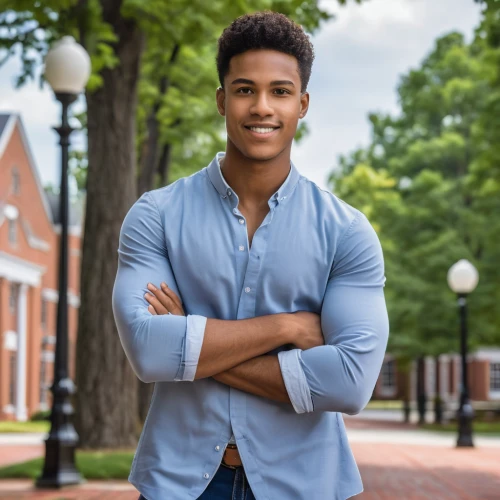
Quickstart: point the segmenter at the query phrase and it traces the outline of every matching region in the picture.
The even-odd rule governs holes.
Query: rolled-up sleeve
[[[335,411],[351,414],[359,413],[369,401],[379,375],[388,341],[389,325],[383,289],[385,281],[382,249],[377,235],[364,215],[359,212],[339,243],[325,295],[321,313],[321,323],[326,345],[302,351],[297,349],[280,354],[280,364],[285,384],[294,409],[299,413],[314,411]]]
[[[206,317],[200,316],[152,315],[147,309],[149,304],[144,297],[149,282],[157,285],[163,280],[179,295],[176,282],[169,261],[165,241],[165,234],[158,209],[150,194],[146,193],[135,203],[126,216],[121,229],[118,253],[118,269],[113,290],[112,301],[114,315],[120,339],[128,359],[138,378],[145,382],[174,381],[192,381],[195,375],[202,345],[206,322]]]

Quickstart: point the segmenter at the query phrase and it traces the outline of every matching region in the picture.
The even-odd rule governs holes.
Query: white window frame
[[[379,396],[388,397],[394,397],[397,393],[397,383],[396,364],[396,360],[391,358],[387,358],[383,363],[381,368],[380,375],[380,384],[377,392]]]
[[[9,218],[8,223],[8,240],[11,245],[17,245],[18,238],[17,225],[17,221]]]
[[[491,361],[489,365],[490,370],[489,396],[489,400],[500,400],[500,361]],[[493,384],[495,381],[495,387]]]
[[[18,287],[16,283],[10,281],[9,286],[9,310],[12,315],[16,314],[17,310],[18,291]]]
[[[20,175],[19,170],[17,166],[14,166],[12,170],[12,192],[15,196],[20,194]]]

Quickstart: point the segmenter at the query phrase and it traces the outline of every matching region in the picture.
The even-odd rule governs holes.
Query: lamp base
[[[457,447],[474,447],[473,440],[472,422],[473,418],[473,410],[470,403],[467,399],[459,410],[457,417],[458,417],[458,430]]]
[[[44,468],[42,474],[36,481],[36,486],[40,488],[60,488],[64,486],[75,485],[85,482],[75,465],[75,441],[72,439],[68,440],[49,438],[46,441],[46,454]]]

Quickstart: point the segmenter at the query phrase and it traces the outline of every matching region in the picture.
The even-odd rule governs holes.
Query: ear
[[[216,99],[217,107],[218,111],[221,116],[225,116],[225,92],[223,88],[219,87],[216,91]]]
[[[309,92],[305,92],[301,95],[300,100],[300,111],[299,118],[301,119],[305,117],[307,113],[309,106]]]

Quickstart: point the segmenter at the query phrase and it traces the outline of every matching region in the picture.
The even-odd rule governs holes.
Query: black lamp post
[[[72,422],[73,408],[70,400],[76,389],[68,374],[68,326],[67,301],[68,279],[68,221],[69,217],[68,200],[68,184],[69,136],[73,130],[68,121],[68,108],[83,90],[90,74],[90,59],[85,50],[71,37],[64,37],[47,53],[45,68],[45,76],[62,105],[62,125],[54,128],[60,136],[61,154],[61,176],[59,214],[59,220],[61,228],[59,262],[59,295],[57,311],[56,344],[55,351],[54,380],[51,390],[53,394],[51,417],[51,428],[46,441],[46,449],[44,466],[42,474],[36,481],[36,486],[52,488],[81,483],[83,480],[75,465],[75,452],[78,441],[78,437]]]
[[[467,303],[466,296],[476,288],[478,281],[478,273],[476,269],[469,261],[462,259],[452,266],[448,273],[448,283],[450,287],[458,296],[458,301],[460,320],[461,364],[461,368],[462,376],[460,394],[460,402],[457,416],[458,418],[458,432],[457,447],[474,447],[473,441],[472,424],[474,413],[469,397],[467,355],[468,346],[467,317]]]

